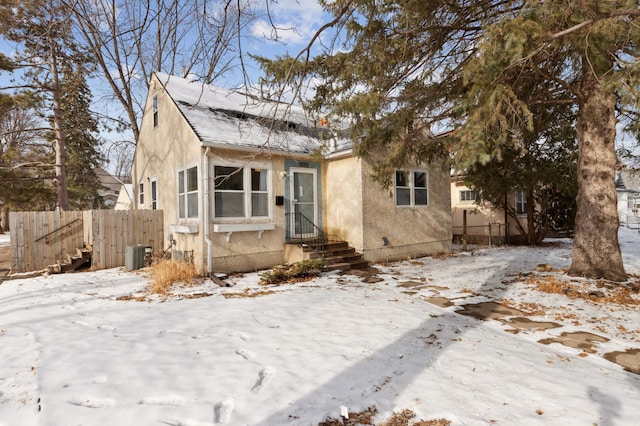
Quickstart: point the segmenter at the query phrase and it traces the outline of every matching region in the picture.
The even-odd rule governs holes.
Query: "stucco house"
[[[484,244],[503,244],[507,238],[512,239],[522,238],[522,229],[527,229],[527,202],[523,191],[518,191],[507,195],[509,205],[515,209],[517,218],[505,215],[505,211],[489,202],[478,200],[477,191],[465,185],[463,176],[456,175],[451,177],[451,201],[453,237],[455,242],[462,242]],[[509,228],[504,227],[506,222]]]
[[[347,243],[371,263],[450,251],[452,238],[449,177],[442,165],[428,164],[397,170],[391,187],[385,189],[370,178],[372,167],[367,161],[353,155],[350,140],[344,137],[345,133],[322,118],[308,117],[301,108],[160,73],[156,73],[151,80],[132,169],[133,194],[136,209],[164,209],[165,231],[174,256],[192,256],[202,274],[257,270],[300,259],[306,243],[321,234]]]

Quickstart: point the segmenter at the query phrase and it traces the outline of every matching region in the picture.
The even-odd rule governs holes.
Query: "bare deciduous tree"
[[[225,0],[217,1],[197,0],[186,2],[179,0],[151,0],[129,1],[105,0],[64,0],[73,11],[74,20],[82,37],[97,61],[101,75],[111,88],[112,95],[122,107],[126,115],[120,122],[127,122],[136,142],[139,134],[139,121],[143,107],[147,85],[153,72],[158,71],[183,77],[192,76],[199,81],[210,83],[234,69],[239,64],[241,33],[254,17],[249,2],[245,0]]]

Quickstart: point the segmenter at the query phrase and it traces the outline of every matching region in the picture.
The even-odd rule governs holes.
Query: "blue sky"
[[[314,0],[248,0],[259,17],[248,28],[243,38],[243,52],[267,57],[288,53],[294,57],[305,47],[318,29],[331,18],[322,11],[321,6]],[[119,104],[105,100],[111,89],[101,82],[100,78],[93,78],[90,83],[94,97],[94,108],[104,114],[120,115],[121,108]],[[244,80],[241,72],[237,68],[224,76],[217,84],[226,87],[236,87],[242,84]],[[256,64],[246,56],[245,65],[250,77],[251,81],[256,82],[260,72]],[[0,38],[0,52],[12,57],[16,49],[15,45]],[[105,133],[101,134],[107,141],[116,141],[124,139],[132,139],[130,134]],[[10,85],[8,73],[0,73],[0,88]],[[320,46],[316,46],[311,50],[314,55],[320,53]],[[270,21],[267,15],[266,2],[269,2]]]
[[[280,0],[270,3],[270,9],[272,25],[268,20],[264,6],[266,0],[256,0],[256,4],[263,15],[250,26],[251,39],[246,39],[245,49],[249,53],[267,57],[271,57],[288,53],[292,56],[296,56],[309,42],[319,28],[332,18],[323,12],[322,8],[315,0]],[[321,46],[316,42],[311,53],[315,55],[321,52]],[[278,41],[272,40],[277,36]]]

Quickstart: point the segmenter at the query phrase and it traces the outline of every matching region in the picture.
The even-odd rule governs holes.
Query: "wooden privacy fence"
[[[125,265],[126,246],[139,245],[150,246],[154,253],[162,251],[164,242],[163,221],[163,212],[159,210],[89,210],[91,211],[15,212],[10,212],[10,225],[12,268],[12,273],[41,270],[70,256],[76,254],[77,249],[87,248],[92,250],[92,269],[104,269]]]

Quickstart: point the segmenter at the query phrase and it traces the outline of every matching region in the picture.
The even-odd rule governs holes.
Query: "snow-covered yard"
[[[640,376],[613,362],[614,354],[633,371],[640,372],[640,315],[637,275],[628,281],[622,294],[615,286],[567,277],[562,270],[570,265],[571,245],[569,240],[556,240],[540,248],[515,247],[484,249],[441,258],[427,258],[376,266],[378,272],[367,276],[329,273],[309,282],[278,286],[260,286],[258,273],[230,277],[231,287],[220,287],[207,280],[196,287],[177,289],[174,297],[164,299],[154,296],[136,302],[149,281],[144,272],[129,273],[119,269],[4,281],[0,286],[0,425],[316,425],[330,417],[337,419],[347,410],[353,413],[375,406],[375,424],[381,424],[394,413],[410,408],[418,419],[449,419],[453,425],[637,425],[640,417]],[[640,274],[640,233],[621,228],[620,237],[627,273]],[[487,317],[487,308],[495,308],[487,320],[457,313],[465,304],[472,315]],[[522,312],[492,305],[470,305],[494,301]]]

